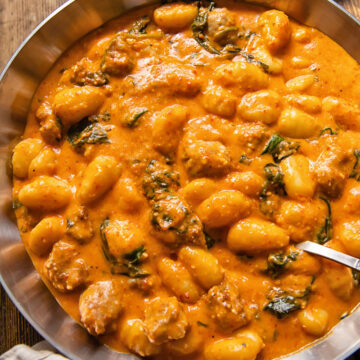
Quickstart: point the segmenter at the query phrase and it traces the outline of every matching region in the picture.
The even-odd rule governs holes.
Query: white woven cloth
[[[24,345],[18,345],[14,347],[5,353],[0,356],[0,360],[69,360],[61,355],[56,353],[56,349],[53,348],[50,344],[45,341],[43,341],[31,347]]]

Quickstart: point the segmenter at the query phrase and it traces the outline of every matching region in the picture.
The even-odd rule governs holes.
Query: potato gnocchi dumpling
[[[92,32],[77,43],[57,62],[35,94],[24,135],[12,149],[10,162],[13,174],[13,205],[22,239],[37,270],[63,308],[89,333],[116,350],[156,360],[273,360],[308,346],[312,341],[323,336],[360,302],[360,275],[341,265],[326,261],[297,249],[296,243],[308,240],[360,257],[360,67],[344,50],[319,31],[299,24],[282,11],[252,6],[249,2],[205,1],[174,1],[138,8]]]

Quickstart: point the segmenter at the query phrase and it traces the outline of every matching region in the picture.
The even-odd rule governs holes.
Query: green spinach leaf
[[[101,144],[110,143],[107,133],[104,127],[100,123],[96,122],[92,122],[86,118],[76,124],[71,126],[68,131],[67,135],[67,139],[69,143],[77,149],[81,151],[85,144]]]
[[[241,155],[239,162],[240,163],[247,165],[250,165],[252,163],[253,159],[249,158],[246,154],[242,154],[244,155]]]
[[[151,160],[148,165],[145,171],[143,179],[143,187],[144,195],[150,200],[160,197],[164,196],[164,193],[169,193],[177,190],[180,185],[179,180],[179,172],[173,171],[171,167],[156,160]]]
[[[145,15],[140,19],[136,21],[135,22],[132,27],[129,31],[129,34],[146,34],[146,29],[149,24],[150,24],[151,20],[149,16]]]
[[[102,249],[106,260],[110,263],[111,267],[111,274],[117,274],[127,276],[133,278],[143,278],[149,276],[150,274],[146,272],[140,267],[141,263],[141,258],[146,251],[144,244],[130,252],[125,254],[120,258],[118,258],[111,254],[105,232],[105,230],[109,225],[110,221],[107,217],[100,226],[100,234],[102,242]]]
[[[271,138],[262,152],[261,155],[267,154],[271,154],[275,163],[279,163],[286,158],[294,154],[299,148],[300,144],[285,140],[283,137],[275,133]]]
[[[298,253],[294,252],[289,253],[291,254],[285,255],[283,251],[278,253],[274,253],[269,255],[267,261],[267,268],[265,272],[275,279],[281,275],[287,269],[289,264],[297,259]]]
[[[90,122],[98,122],[102,121],[105,122],[109,122],[111,120],[111,116],[110,112],[106,110],[103,114],[93,115],[88,118]]]
[[[199,1],[198,5],[199,8],[197,17],[194,20],[191,26],[194,38],[198,43],[201,46],[207,51],[212,54],[221,56],[232,57],[240,53],[241,49],[233,44],[227,44],[219,49],[213,45],[206,33],[207,28],[208,24],[208,17],[209,13],[213,10],[215,6],[215,2],[211,1],[207,8],[201,8]],[[218,36],[222,36],[222,38],[230,31],[234,31],[233,27],[228,27],[230,28],[225,29],[226,33],[219,34]]]
[[[265,310],[271,313],[277,317],[278,319],[282,319],[291,313],[301,308],[301,304],[299,303],[298,299],[294,297],[289,295],[285,295],[285,296],[275,298],[266,305],[264,309]]]
[[[139,125],[139,121],[142,116],[148,112],[148,109],[144,108],[140,108],[142,109],[137,109],[136,113],[133,113],[127,116],[126,120],[125,118],[125,123],[126,127],[130,128],[134,128],[138,126]]]
[[[243,52],[241,52],[241,55],[245,58],[247,62],[254,64],[261,67],[262,69],[265,73],[269,73],[269,65],[261,61],[257,60],[256,60],[255,56],[249,53]]]
[[[205,232],[204,231],[206,245],[207,247],[207,249],[211,249],[214,245],[215,244],[215,240]]]
[[[358,168],[360,156],[360,150],[356,149],[355,149],[353,154],[354,154],[356,160],[354,165],[352,171],[349,176],[350,178],[354,178],[356,181],[360,181],[360,173]]]
[[[338,135],[338,132],[334,131],[332,128],[328,127],[323,129],[322,129],[320,133],[320,137],[326,134],[331,135]]]
[[[260,198],[266,198],[268,192],[271,192],[278,195],[282,196],[286,196],[287,194],[285,189],[285,185],[283,180],[284,176],[279,166],[275,164],[271,163],[265,165],[264,170],[264,171],[266,182],[261,194],[260,193]]]
[[[325,202],[327,207],[328,213],[328,214],[325,218],[324,223],[317,234],[316,238],[318,243],[320,244],[324,244],[330,240],[331,240],[332,236],[332,219],[331,206],[329,200],[322,196],[318,197]]]

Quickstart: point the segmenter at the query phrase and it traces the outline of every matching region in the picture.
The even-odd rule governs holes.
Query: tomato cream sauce
[[[360,107],[360,65],[338,45],[319,31],[299,24],[281,12],[228,1],[212,3],[174,3],[137,9],[114,20],[81,39],[64,54],[42,82],[34,96],[22,141],[14,147],[12,159],[14,178],[13,200],[20,233],[37,271],[64,310],[103,343],[114,349],[156,359],[228,360],[237,359],[273,359],[300,349],[323,337],[343,318],[352,312],[359,302],[358,275],[347,268],[304,253],[294,245],[308,239],[360,258]]]

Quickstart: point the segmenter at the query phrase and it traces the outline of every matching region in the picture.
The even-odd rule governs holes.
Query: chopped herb
[[[146,29],[148,25],[149,25],[151,21],[149,16],[145,15],[145,16],[135,22],[130,30],[129,29],[129,34],[146,34]]]
[[[355,149],[353,153],[356,159],[352,171],[349,176],[350,178],[354,178],[356,181],[360,181],[360,175],[358,167],[359,163],[360,155],[360,150],[356,149]]]
[[[139,120],[144,114],[148,112],[148,109],[144,108],[143,108],[136,112],[136,113],[129,116],[125,121],[125,125],[129,128],[134,128],[138,126],[139,124]]]
[[[273,217],[273,208],[276,203],[279,199],[274,195],[285,196],[287,195],[285,188],[285,185],[283,179],[284,175],[278,165],[271,163],[264,166],[264,172],[266,181],[262,191],[260,194],[260,202],[259,207],[261,212],[265,215],[269,217]]]
[[[23,205],[18,199],[14,199],[12,203],[12,209],[15,210],[16,210],[22,207]]]
[[[215,240],[205,232],[204,231],[206,245],[207,247],[207,249],[209,249],[213,247],[215,243]]]
[[[252,163],[253,159],[249,158],[246,154],[242,154],[244,155],[241,155],[239,162],[246,165],[250,165]]]
[[[168,165],[163,164],[155,160],[151,160],[145,170],[145,173],[143,179],[143,189],[145,196],[149,199],[154,199],[164,195],[164,194],[177,189],[180,184],[179,181],[179,174],[171,169],[172,168]]]
[[[199,44],[201,46],[207,51],[213,54],[219,55],[222,53],[210,44],[210,41],[205,32],[207,25],[208,16],[209,12],[213,10],[215,6],[215,2],[211,1],[207,9],[201,9],[199,4],[199,8],[197,17],[194,20],[191,26],[192,31],[195,39]]]
[[[333,130],[331,129],[333,128],[328,127],[323,129],[322,129],[320,133],[320,137],[321,136],[328,133],[328,135],[338,135],[338,132],[337,132]]]
[[[67,69],[67,67],[65,67],[59,70],[60,75],[61,74],[63,74]]]
[[[200,326],[207,328],[210,326],[200,321],[197,321],[197,324]]]
[[[254,55],[249,53],[243,52],[241,52],[241,55],[245,58],[247,62],[254,64],[261,67],[262,69],[265,73],[269,73],[269,65],[268,65],[261,61],[257,60],[256,59]]]
[[[281,196],[286,196],[287,194],[285,189],[285,185],[283,180],[284,176],[279,166],[275,164],[271,163],[270,163],[266,165],[265,164],[264,171],[266,182],[261,194],[260,193],[260,198],[266,198],[269,191]]]
[[[284,138],[281,136],[277,134],[274,134],[271,138],[267,144],[265,148],[262,152],[261,155],[266,154],[273,154],[276,150],[279,144],[284,141]]]
[[[290,253],[289,255],[285,255],[282,251],[278,253],[271,254],[268,256],[267,263],[267,269],[264,271],[268,274],[274,279],[278,277],[286,270],[288,266],[291,262],[296,260],[298,253],[294,252]]]
[[[134,250],[130,252],[123,255],[123,258],[127,260],[128,260],[129,264],[134,265],[138,265],[140,262],[141,257],[146,251],[144,245],[141,245],[141,246]]]
[[[320,244],[324,244],[330,240],[331,240],[332,236],[332,221],[331,206],[329,200],[322,196],[318,197],[325,202],[328,210],[328,214],[325,218],[324,223],[317,234],[316,238],[318,243]]]
[[[271,154],[275,163],[279,163],[286,158],[294,154],[299,148],[300,144],[285,140],[283,137],[275,133],[271,138],[262,152],[261,155],[267,154]]]
[[[278,297],[276,298],[271,301],[265,306],[264,310],[268,311],[274,315],[279,319],[282,319],[291,313],[301,308],[300,304],[295,297],[288,295],[284,295],[286,296]]]
[[[111,120],[111,116],[110,112],[106,110],[103,114],[93,115],[88,118],[90,122],[98,122],[102,121],[105,122],[109,122]]]
[[[194,20],[191,26],[192,31],[194,39],[207,51],[212,54],[217,55],[223,55],[232,57],[239,53],[241,49],[231,44],[226,44],[223,48],[219,49],[213,45],[208,37],[205,32],[207,28],[207,24],[209,12],[210,12],[215,8],[215,3],[211,0],[209,6],[206,8],[200,8],[200,2],[198,3],[199,8],[197,17]]]
[[[276,342],[279,334],[280,333],[276,330],[274,330],[273,335],[272,341],[275,342]]]
[[[135,22],[130,30],[126,33],[121,33],[123,37],[127,38],[144,39],[159,39],[163,37],[164,35],[162,31],[160,30],[151,31],[147,32],[148,28],[149,24],[150,26],[151,21],[150,17],[146,15]],[[152,46],[151,42],[148,46]]]
[[[71,126],[68,131],[67,135],[67,139],[70,144],[79,150],[82,150],[84,144],[99,144],[110,143],[110,140],[108,138],[107,133],[103,126],[97,122],[92,122],[86,118],[76,124]]]
[[[107,217],[100,226],[100,234],[102,242],[102,248],[104,255],[106,259],[111,265],[111,274],[117,274],[127,276],[133,278],[142,278],[151,275],[140,268],[141,263],[141,258],[146,251],[146,250],[143,244],[138,248],[130,252],[123,255],[120,259],[111,254],[105,233],[105,229],[109,226],[110,221]]]

